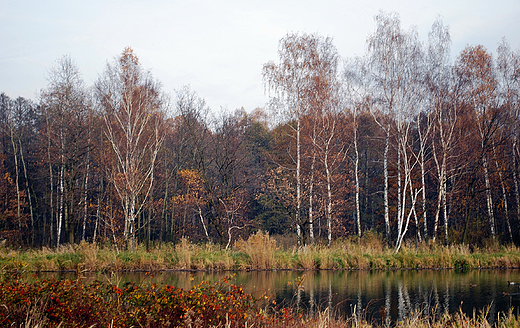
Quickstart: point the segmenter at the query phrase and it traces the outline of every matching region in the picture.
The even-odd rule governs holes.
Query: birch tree
[[[56,246],[60,246],[63,230],[68,231],[67,242],[74,242],[75,222],[74,213],[81,213],[78,207],[80,203],[81,194],[81,186],[77,183],[86,170],[85,154],[90,146],[82,136],[87,127],[87,120],[90,110],[90,103],[83,80],[76,65],[70,57],[65,56],[58,60],[55,66],[49,71],[49,86],[42,91],[40,104],[45,123],[43,134],[47,142],[47,158],[49,167],[50,197],[50,213],[55,212]]]
[[[19,243],[24,244],[28,242],[23,240],[27,217],[30,219],[31,236],[30,237],[33,244],[34,242],[34,221],[33,198],[30,186],[28,170],[26,163],[27,156],[31,150],[29,149],[30,140],[34,138],[34,131],[33,126],[35,105],[29,100],[19,97],[15,101],[3,93],[0,96],[0,133],[2,132],[8,136],[12,157],[14,169],[14,183],[16,191],[16,218],[20,240]],[[6,146],[3,153],[8,153]],[[27,214],[27,209],[29,212],[29,217]]]
[[[343,77],[347,106],[347,110],[349,110],[351,115],[353,136],[352,142],[354,150],[354,157],[353,161],[354,165],[355,197],[355,216],[359,237],[362,233],[361,228],[360,187],[360,148],[359,117],[362,110],[370,107],[370,90],[368,73],[365,60],[361,58],[357,58],[346,63]],[[386,233],[388,239],[389,231],[389,221]]]
[[[449,61],[451,40],[448,27],[444,26],[439,19],[433,25],[429,34],[429,38],[426,62],[426,74],[425,78],[426,92],[431,122],[433,126],[431,147],[435,166],[437,185],[437,200],[435,209],[433,229],[433,240],[436,240],[439,221],[441,213],[443,217],[445,238],[447,244],[448,238],[447,185],[449,177],[448,164],[454,155],[452,154],[455,141],[455,129],[458,123],[458,102],[449,100],[450,92],[450,82],[454,80],[451,71],[451,67]],[[428,233],[426,212],[424,212],[424,233],[426,237]]]
[[[163,117],[165,102],[158,83],[154,80],[149,72],[144,71],[141,67],[138,59],[131,48],[127,47],[115,62],[107,65],[105,71],[96,84],[96,94],[98,105],[103,115],[105,123],[105,134],[112,148],[112,162],[106,168],[108,176],[120,199],[124,215],[124,230],[123,237],[129,248],[133,249],[136,245],[136,219],[141,212],[148,198],[154,182],[154,171],[156,158],[163,140]]]
[[[407,232],[411,216],[415,211],[415,206],[419,189],[413,186],[412,171],[418,162],[411,152],[412,138],[412,123],[421,99],[419,92],[420,70],[422,63],[422,52],[416,31],[405,32],[401,30],[399,17],[395,15],[386,15],[381,13],[375,17],[377,25],[375,34],[368,38],[368,48],[369,64],[372,76],[374,80],[379,107],[384,116],[391,118],[395,127],[396,148],[397,156],[397,237],[395,248],[398,251]],[[384,191],[385,209],[385,220],[386,230],[389,231],[388,170],[388,154],[392,126],[387,122],[380,121],[374,116],[386,134],[385,144],[384,169],[385,187]],[[407,203],[409,193],[410,206]]]
[[[318,44],[318,59],[312,83],[312,89],[307,94],[310,111],[305,119],[312,121],[307,126],[312,129],[312,134],[309,130],[304,134],[311,137],[310,149],[312,149],[311,176],[309,180],[309,232],[312,243],[314,238],[313,223],[313,207],[315,177],[324,176],[322,183],[325,187],[325,207],[324,211],[326,219],[327,233],[327,244],[331,246],[332,236],[334,186],[333,176],[339,165],[345,157],[344,147],[340,138],[341,98],[338,74],[339,57],[336,49],[332,44],[330,39],[326,39]],[[314,172],[317,167],[325,174],[318,175]]]
[[[299,244],[302,244],[302,228],[304,221],[302,217],[302,189],[303,185],[302,166],[302,119],[312,109],[313,99],[319,99],[325,95],[320,92],[320,83],[330,78],[336,74],[337,56],[331,38],[324,38],[317,35],[301,34],[288,34],[280,40],[278,55],[280,60],[279,65],[271,61],[263,66],[263,76],[267,89],[274,94],[270,103],[281,109],[281,113],[287,120],[295,123],[288,125],[293,129],[295,143],[294,172],[296,188],[295,225]]]
[[[302,190],[301,163],[302,165],[301,146],[301,120],[308,106],[304,95],[307,91],[312,73],[311,63],[308,59],[309,52],[309,48],[313,46],[314,41],[312,36],[306,35],[300,36],[296,34],[289,34],[280,40],[278,53],[281,62],[278,65],[273,62],[266,63],[263,68],[263,77],[268,89],[274,91],[276,95],[274,101],[278,102],[282,109],[283,114],[290,120],[294,120],[296,124],[292,128],[295,134],[295,143],[296,153],[295,160],[296,200],[295,226],[299,246],[302,242],[302,220],[301,216]]]
[[[18,224],[18,228],[21,237],[22,227],[22,194],[19,169],[20,147],[18,146],[17,129],[15,109],[14,103],[6,94],[2,93],[0,96],[0,110],[3,115],[2,115],[5,119],[4,130],[9,137],[12,148],[14,161],[15,175],[14,183],[16,188],[16,217]]]
[[[492,57],[483,46],[468,47],[463,50],[459,56],[455,66],[455,70],[462,92],[463,101],[471,108],[476,125],[480,148],[479,160],[484,174],[485,194],[489,225],[492,238],[496,239],[496,226],[490,173],[489,162],[489,153],[494,146],[494,139],[499,126],[499,118],[500,112],[496,107],[496,96],[495,92],[497,82],[494,75]]]
[[[496,67],[499,90],[500,101],[503,107],[508,113],[510,118],[508,121],[509,132],[508,136],[511,140],[511,150],[508,152],[513,164],[511,169],[514,187],[514,191],[516,206],[516,220],[520,221],[520,193],[518,173],[518,163],[517,156],[520,155],[518,141],[520,129],[520,51],[513,51],[507,41],[504,38],[497,49],[497,63]],[[504,180],[501,175],[501,184],[506,215],[506,221],[510,240],[513,241],[513,233],[510,220],[507,209],[507,195]],[[502,174],[499,168],[499,172]]]

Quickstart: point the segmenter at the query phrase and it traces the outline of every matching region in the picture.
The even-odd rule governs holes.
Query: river
[[[275,298],[278,305],[296,308],[307,313],[314,314],[320,311],[329,311],[333,314],[348,317],[355,313],[371,322],[388,323],[403,319],[420,311],[425,315],[439,315],[446,312],[454,313],[460,310],[471,316],[486,311],[488,319],[493,324],[499,312],[512,311],[518,315],[520,306],[520,285],[507,283],[510,281],[520,283],[520,270],[513,269],[495,270],[444,270],[329,271],[264,271],[242,272],[186,272],[128,273],[85,275],[86,280],[97,279],[116,284],[132,281],[137,284],[148,283],[166,284],[188,289],[202,281],[214,282],[226,276],[233,275],[231,282],[237,285],[243,285],[247,291],[259,296],[265,292]],[[42,273],[42,278],[75,278],[70,274],[61,275],[46,273]]]

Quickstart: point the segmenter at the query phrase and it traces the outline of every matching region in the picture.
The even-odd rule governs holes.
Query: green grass
[[[54,249],[49,248],[18,250],[0,248],[0,272],[76,271],[80,272],[121,271],[206,270],[214,271],[237,270],[304,269],[310,270],[375,269],[407,269],[452,268],[466,269],[477,268],[520,268],[520,248],[513,246],[496,246],[480,249],[471,249],[464,245],[446,246],[424,244],[418,245],[404,245],[399,253],[395,253],[393,249],[385,246],[378,237],[367,233],[367,237],[337,240],[329,247],[322,245],[292,246],[280,247],[275,238],[260,232],[253,235],[247,240],[240,240],[228,249],[212,244],[195,244],[184,238],[176,245],[165,243],[148,249],[141,245],[133,251],[124,250],[118,252],[114,246],[84,243],[77,245],[67,245]]]

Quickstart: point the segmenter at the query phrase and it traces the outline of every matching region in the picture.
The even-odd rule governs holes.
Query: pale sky
[[[132,47],[144,68],[151,70],[153,76],[162,83],[164,91],[173,95],[175,90],[189,84],[207,103],[213,112],[223,108],[231,110],[243,107],[249,112],[257,107],[264,107],[267,100],[263,87],[261,74],[263,65],[269,61],[278,61],[278,41],[289,32],[315,33],[332,37],[340,55],[345,59],[364,53],[366,37],[375,31],[374,16],[380,11],[399,14],[403,30],[417,26],[421,40],[426,42],[431,26],[438,16],[450,27],[452,42],[452,60],[467,45],[483,45],[494,54],[503,36],[514,50],[520,48],[520,0],[436,0],[432,1],[420,0],[392,1],[376,0],[299,0],[295,1],[275,0],[254,1],[186,0],[62,0],[0,0],[0,90],[13,98],[20,96],[36,100],[41,89],[46,87],[48,72],[58,59],[68,54],[76,63],[87,86],[92,85],[103,71],[107,62],[118,56],[126,46]]]

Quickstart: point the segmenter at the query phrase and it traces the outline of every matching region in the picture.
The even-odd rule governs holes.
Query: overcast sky
[[[345,58],[363,54],[367,36],[375,31],[374,16],[380,11],[399,13],[404,30],[416,25],[421,40],[426,41],[431,26],[438,16],[451,28],[453,59],[467,45],[483,45],[494,54],[498,44],[504,36],[514,49],[520,48],[520,0],[433,0],[388,1],[378,0],[299,0],[295,1],[273,0],[256,1],[182,0],[120,0],[54,1],[0,0],[0,92],[5,92],[12,98],[20,96],[36,100],[41,89],[46,87],[48,71],[62,55],[69,55],[76,63],[87,85],[92,85],[107,63],[120,54],[126,46],[132,47],[144,68],[151,70],[153,76],[162,83],[164,91],[173,94],[175,90],[189,84],[207,103],[214,112],[222,108],[230,110],[243,107],[248,111],[264,106],[267,100],[263,87],[261,73],[263,64],[272,60],[277,62],[278,41],[289,32],[315,33],[332,37],[340,55]]]

